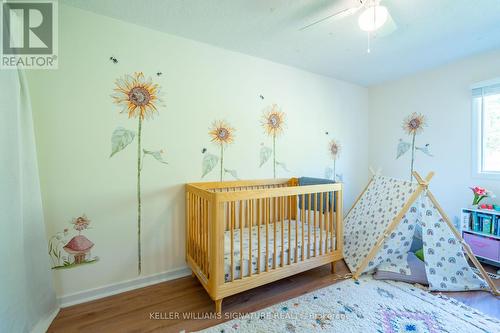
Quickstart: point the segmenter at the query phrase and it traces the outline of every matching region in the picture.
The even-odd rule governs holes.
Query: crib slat
[[[294,212],[295,231],[295,241],[294,258],[294,262],[297,263],[298,261],[298,237],[299,239],[298,230],[298,220],[299,220],[297,212],[297,207],[298,197],[296,194],[295,198],[296,199],[292,201],[292,205],[294,205],[294,207],[292,207],[292,211]]]
[[[196,230],[196,236],[197,250],[198,248],[197,255],[197,262],[199,266],[201,262],[202,251],[200,239],[201,240],[200,234],[201,236],[201,217],[202,219],[201,212],[201,197],[197,197],[196,204],[197,205],[196,209],[197,213]]]
[[[231,260],[230,258],[231,264],[231,281],[234,281],[234,238],[235,210],[235,202],[233,201],[232,200],[230,210],[231,208],[230,221],[230,233],[231,241],[230,248],[230,252]]]
[[[195,248],[194,235],[195,215],[196,214],[195,207],[195,198],[193,193],[191,196],[191,210],[190,229],[191,251],[191,256],[196,262],[195,253]]]
[[[186,250],[188,255],[191,256],[191,207],[191,193],[187,191],[186,196],[186,212],[187,220],[186,218],[187,224],[187,228],[186,232],[188,236],[187,242],[186,245]]]
[[[195,244],[194,251],[194,258],[196,263],[199,264],[198,254],[199,250],[199,244],[197,241],[197,230],[199,214],[198,207],[198,201],[199,197],[195,195],[194,202],[194,216],[193,235],[193,240]]]
[[[314,195],[314,233],[313,237],[314,251],[313,249],[314,257],[318,256],[317,255],[317,221],[318,203],[318,196],[316,192]]]
[[[288,196],[288,200],[285,199],[287,199],[286,197],[284,198],[287,202],[286,209],[287,207],[288,223],[288,255],[287,262],[289,266],[291,263],[291,253],[292,255],[291,246],[291,224],[290,215],[291,217],[290,211],[291,213],[291,196]]]
[[[243,277],[243,232],[244,228],[243,223],[243,205],[244,201],[239,201],[239,230],[240,250],[240,262],[239,260],[240,266],[239,264],[240,270],[240,279],[244,278]]]
[[[330,252],[329,245],[329,222],[330,210],[329,201],[330,193],[328,192],[327,191],[325,199],[326,201],[325,206],[326,204],[325,217],[325,233],[326,231],[325,240],[325,253],[329,253]]]
[[[203,271],[204,263],[204,258],[203,237],[203,229],[204,209],[204,200],[201,196],[199,199],[199,222],[198,229],[199,233],[197,236],[200,250],[199,263],[200,270]]]
[[[275,204],[274,207],[275,214],[272,215],[277,216],[278,216],[275,220],[274,218],[273,231],[274,236],[273,241],[273,250],[274,248],[273,255],[273,269],[277,269],[276,268],[277,245],[277,236],[276,238],[277,229],[276,231],[277,222],[279,218],[279,212],[277,212],[277,209],[279,209],[279,199],[275,198],[275,200],[273,200]]]
[[[265,212],[264,209],[264,203],[263,199],[258,199],[259,215],[257,226],[257,245],[258,249],[257,258],[257,274],[260,274],[261,268],[260,269],[261,255],[261,244],[260,229],[262,221],[261,218],[261,210],[263,216]]]
[[[301,194],[301,201],[302,205],[301,212],[301,221],[302,229],[301,242],[302,246],[301,247],[301,260],[304,261],[304,257],[305,239],[304,235],[305,233],[305,195],[303,194]]]
[[[330,239],[332,251],[336,250],[334,242],[334,235],[335,231],[334,222],[334,216],[335,210],[334,212],[336,197],[336,192],[333,192],[332,195],[333,195],[331,207],[330,222]]]
[[[208,268],[208,264],[207,257],[208,253],[207,248],[207,231],[209,214],[208,207],[208,200],[204,200],[204,210],[203,231],[203,241],[204,257],[204,261],[203,272],[207,277]]]
[[[196,234],[195,234],[197,246],[197,262],[198,266],[201,266],[202,249],[201,246],[201,220],[202,216],[201,207],[201,197],[197,196],[196,201],[197,220],[196,221]]]
[[[279,199],[280,204],[279,207],[279,219],[281,223],[281,249],[280,266],[283,267],[284,265],[284,250],[285,246],[284,241],[284,222],[285,218],[284,209],[284,204],[285,198],[281,197]],[[275,243],[277,242],[275,238]]]
[[[307,258],[310,258],[311,252],[311,236],[310,238],[311,230],[311,212],[312,214],[311,207],[311,195],[309,192],[308,197],[308,209],[307,213],[308,217],[307,216],[308,224],[308,241]]]
[[[323,193],[320,193],[320,199],[319,210],[320,208],[319,215],[319,223],[320,233],[319,250],[319,254],[322,255],[323,253],[323,216],[324,212],[323,207]]]
[[[271,217],[271,203],[269,198],[266,198],[267,214],[266,212],[265,223],[266,244],[265,261],[265,270],[267,273],[269,269],[268,265],[269,257],[269,221]]]
[[[254,205],[253,204],[254,200],[250,200],[249,203],[250,212],[249,210],[248,230],[249,238],[248,236],[249,242],[248,246],[249,250],[248,265],[248,276],[250,277],[252,274],[252,237],[253,217],[254,213],[253,212]]]
[[[342,242],[339,240],[341,236],[342,238],[343,230],[342,231],[343,226],[342,223],[339,222],[342,221],[342,212],[343,208],[342,203],[343,205],[341,193],[342,194],[341,190],[340,190],[336,192],[336,199],[337,207],[335,219],[336,225],[336,243],[339,244],[335,247],[340,251],[342,251]]]

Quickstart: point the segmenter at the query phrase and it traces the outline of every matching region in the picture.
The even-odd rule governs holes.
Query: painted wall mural
[[[260,163],[259,167],[262,167],[270,158],[272,155],[273,163],[273,178],[276,178],[276,166],[280,166],[283,170],[289,172],[287,168],[285,163],[281,162],[276,159],[276,141],[277,137],[283,133],[285,125],[285,114],[277,104],[273,104],[265,109],[262,116],[261,123],[267,135],[272,137],[272,148],[268,147],[262,143],[260,151]]]
[[[327,179],[331,179],[335,182],[338,181],[342,181],[342,175],[337,173],[337,169],[336,164],[338,158],[341,151],[341,146],[340,144],[337,140],[333,139],[329,142],[328,147],[328,151],[333,161],[333,168],[331,167],[327,167],[325,172],[325,176]]]
[[[164,150],[152,150],[144,149],[142,145],[142,127],[145,119],[151,119],[157,113],[159,108],[164,106],[159,85],[152,82],[151,78],[146,79],[142,72],[137,72],[132,75],[126,75],[122,78],[116,79],[114,92],[111,96],[115,104],[121,107],[120,113],[127,113],[129,118],[137,121],[137,131],[126,129],[122,127],[115,128],[111,138],[111,157],[125,148],[137,137],[137,189],[136,193],[137,197],[137,241],[138,261],[137,263],[138,275],[141,275],[142,265],[141,236],[141,175],[145,158],[149,156],[161,163],[168,164],[163,158]]]
[[[71,232],[68,227],[62,231],[57,233],[50,238],[48,244],[48,253],[50,257],[52,265],[52,269],[63,269],[75,267],[79,265],[93,263],[100,259],[96,256],[92,256],[91,251],[94,247],[94,243],[81,233],[85,230],[89,229],[90,221],[85,214],[74,219],[70,223],[74,225]]]
[[[403,122],[403,129],[411,138],[411,142],[407,142],[400,138],[397,148],[397,155],[396,159],[398,159],[411,149],[410,177],[411,182],[413,180],[413,176],[414,166],[416,155],[416,151],[419,151],[429,156],[433,156],[430,152],[430,144],[426,144],[421,147],[416,146],[416,136],[422,133],[427,125],[426,119],[424,115],[416,113],[412,113],[412,114],[406,117]]]
[[[233,143],[234,141],[234,135],[235,129],[226,122],[222,120],[217,120],[212,123],[212,125],[208,132],[212,142],[219,146],[220,156],[215,155],[211,153],[205,148],[202,149],[202,154],[204,154],[202,165],[202,178],[212,171],[219,163],[220,166],[219,179],[223,182],[223,177],[226,172],[234,178],[239,180],[238,175],[236,170],[224,168],[224,148]]]

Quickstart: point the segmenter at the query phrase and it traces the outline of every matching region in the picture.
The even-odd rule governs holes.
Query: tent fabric
[[[377,241],[411,196],[416,190],[418,185],[388,177],[382,176],[375,176],[366,190],[361,196],[356,204],[345,219],[344,224],[344,258],[352,272],[356,271],[358,267],[374,246]],[[382,261],[377,261],[375,256],[375,261],[372,265],[372,268]],[[397,234],[393,236],[391,234],[391,239],[395,238]],[[382,259],[388,257],[384,255]],[[394,266],[390,271],[394,271]],[[390,257],[397,257],[397,255]]]
[[[422,227],[423,235],[423,245],[426,271],[430,290],[451,291],[471,290],[488,289],[486,282],[480,277],[472,271],[463,253],[462,246],[452,233],[432,202],[424,194],[421,201],[420,217],[419,221]]]
[[[389,237],[385,242],[382,247],[372,260],[370,260],[365,271],[371,271],[376,267],[381,270],[407,275],[411,274],[410,268],[408,264],[408,258],[407,254],[410,250],[411,245],[418,217],[416,210],[412,207],[406,215],[402,219],[400,223],[394,231],[390,233]]]
[[[485,281],[472,271],[467,262],[463,252],[461,243],[456,238],[432,202],[424,193],[412,204],[397,226],[390,233],[376,254],[368,262],[362,273],[371,272],[377,269],[408,275],[412,274],[408,262],[408,255],[416,230],[421,228],[422,234],[425,258],[425,267],[430,290],[450,291],[488,289]],[[419,184],[382,176],[375,176],[366,190],[346,218],[344,229],[344,256],[345,261],[353,273],[357,271],[363,261],[374,247],[377,241],[384,233],[419,186]]]

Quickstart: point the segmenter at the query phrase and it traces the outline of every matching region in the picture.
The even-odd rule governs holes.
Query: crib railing
[[[187,228],[186,255],[189,264],[213,299],[218,299],[233,293],[275,280],[286,275],[278,272],[290,267],[297,272],[342,258],[342,184],[331,184],[304,186],[298,186],[297,178],[287,179],[225,182],[188,184],[186,188],[186,206]],[[264,277],[261,282],[253,277]]]

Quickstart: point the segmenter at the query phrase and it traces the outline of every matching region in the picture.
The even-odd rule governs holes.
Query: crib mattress
[[[327,247],[331,252],[332,244],[331,233],[324,230],[321,238],[319,226],[315,228],[313,224],[309,226],[306,222],[303,229],[301,221],[289,220],[283,221],[284,245],[281,239],[281,222],[276,223],[276,267],[281,266],[282,259],[285,266],[288,262],[289,255],[291,263],[295,261],[296,233],[296,229],[298,229],[297,252],[298,261],[302,261],[302,230],[304,230],[304,257],[307,258],[308,236],[311,238],[309,253],[310,257],[314,256],[314,242],[316,242],[316,254],[319,255],[319,249],[321,243],[324,254]],[[248,228],[243,228],[243,263],[240,262],[240,229],[234,229],[234,253],[233,257],[234,267],[234,279],[240,278],[242,272],[241,267],[243,267],[243,277],[248,276],[249,248],[249,232]],[[266,225],[252,227],[251,232],[252,251],[251,256],[251,263],[252,275],[258,272],[258,233],[260,230],[260,272],[265,271],[266,263]],[[225,281],[231,281],[231,231],[225,231],[224,253]],[[269,248],[268,252],[267,265],[269,269],[273,268],[274,240],[274,222],[268,225]],[[333,234],[333,249],[335,249],[336,243],[335,237]],[[288,237],[289,228],[291,233],[290,240]],[[289,240],[291,243],[290,252],[288,247]],[[282,246],[283,248],[283,259],[282,256]]]

